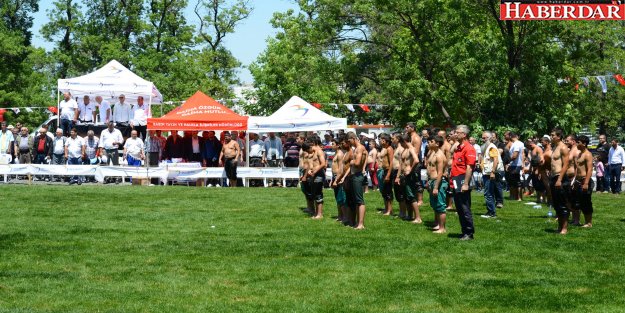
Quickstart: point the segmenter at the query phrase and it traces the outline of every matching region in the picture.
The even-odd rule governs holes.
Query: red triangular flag
[[[311,103],[311,105],[318,109],[322,109],[321,108],[322,105],[318,103]]]
[[[364,104],[361,104],[359,105],[364,112],[370,112],[370,110],[368,106]]]
[[[619,83],[624,86],[625,86],[625,80],[621,74],[618,74],[614,75],[614,76]]]

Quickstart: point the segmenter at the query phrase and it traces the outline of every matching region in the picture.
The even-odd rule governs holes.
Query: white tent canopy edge
[[[77,98],[81,103],[84,96],[89,96],[94,101],[95,96],[102,96],[103,99],[109,101],[112,105],[116,103],[119,95],[125,94],[126,102],[132,105],[136,103],[139,96],[143,96],[149,105],[162,103],[163,98],[160,92],[153,83],[142,78],[131,71],[116,60],[112,60],[101,68],[91,73],[81,76],[65,79],[59,79],[57,83],[57,106],[60,100],[60,94],[66,92],[70,92],[73,98]]]
[[[347,120],[344,118],[337,118],[329,115],[316,108],[304,100],[294,95],[279,109],[271,115],[266,117],[251,116],[248,121],[248,131],[256,133],[263,132],[287,132],[310,131],[332,130],[343,129],[347,129]]]

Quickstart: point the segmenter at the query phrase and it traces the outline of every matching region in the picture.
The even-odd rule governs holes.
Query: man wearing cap
[[[59,104],[60,109],[61,127],[63,131],[63,136],[69,136],[70,129],[74,127],[78,119],[78,105],[75,100],[71,98],[71,92],[63,92],[64,99]]]

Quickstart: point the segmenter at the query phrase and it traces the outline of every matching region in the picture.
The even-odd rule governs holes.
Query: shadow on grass
[[[543,219],[552,218],[554,217],[550,217],[546,215],[542,215],[540,216],[528,216],[525,218],[536,219]]]
[[[625,222],[625,219],[622,219],[619,221],[624,222]]]
[[[26,235],[22,233],[10,233],[8,234],[0,234],[0,249],[4,249],[14,245],[20,242],[21,242],[25,241],[26,237]]]
[[[436,223],[433,221],[423,221],[423,225],[430,229],[431,230],[435,225],[436,227]]]
[[[454,238],[458,239],[462,237],[464,235],[460,233],[461,234],[448,234],[447,237],[450,238]]]
[[[313,215],[313,212],[309,210],[307,209],[309,208],[304,207],[300,207],[299,209],[302,213],[306,215],[311,216]]]
[[[547,228],[543,230],[547,233],[558,233],[560,232],[556,229],[552,228]]]

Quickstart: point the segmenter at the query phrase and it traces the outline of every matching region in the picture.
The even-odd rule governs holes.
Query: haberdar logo
[[[309,109],[302,105],[297,104],[289,107],[291,109],[302,114],[297,117],[302,117],[306,115],[308,113]],[[302,112],[304,113],[301,113]]]
[[[500,6],[500,19],[503,20],[625,20],[625,1],[617,0],[515,0],[502,0]]]

